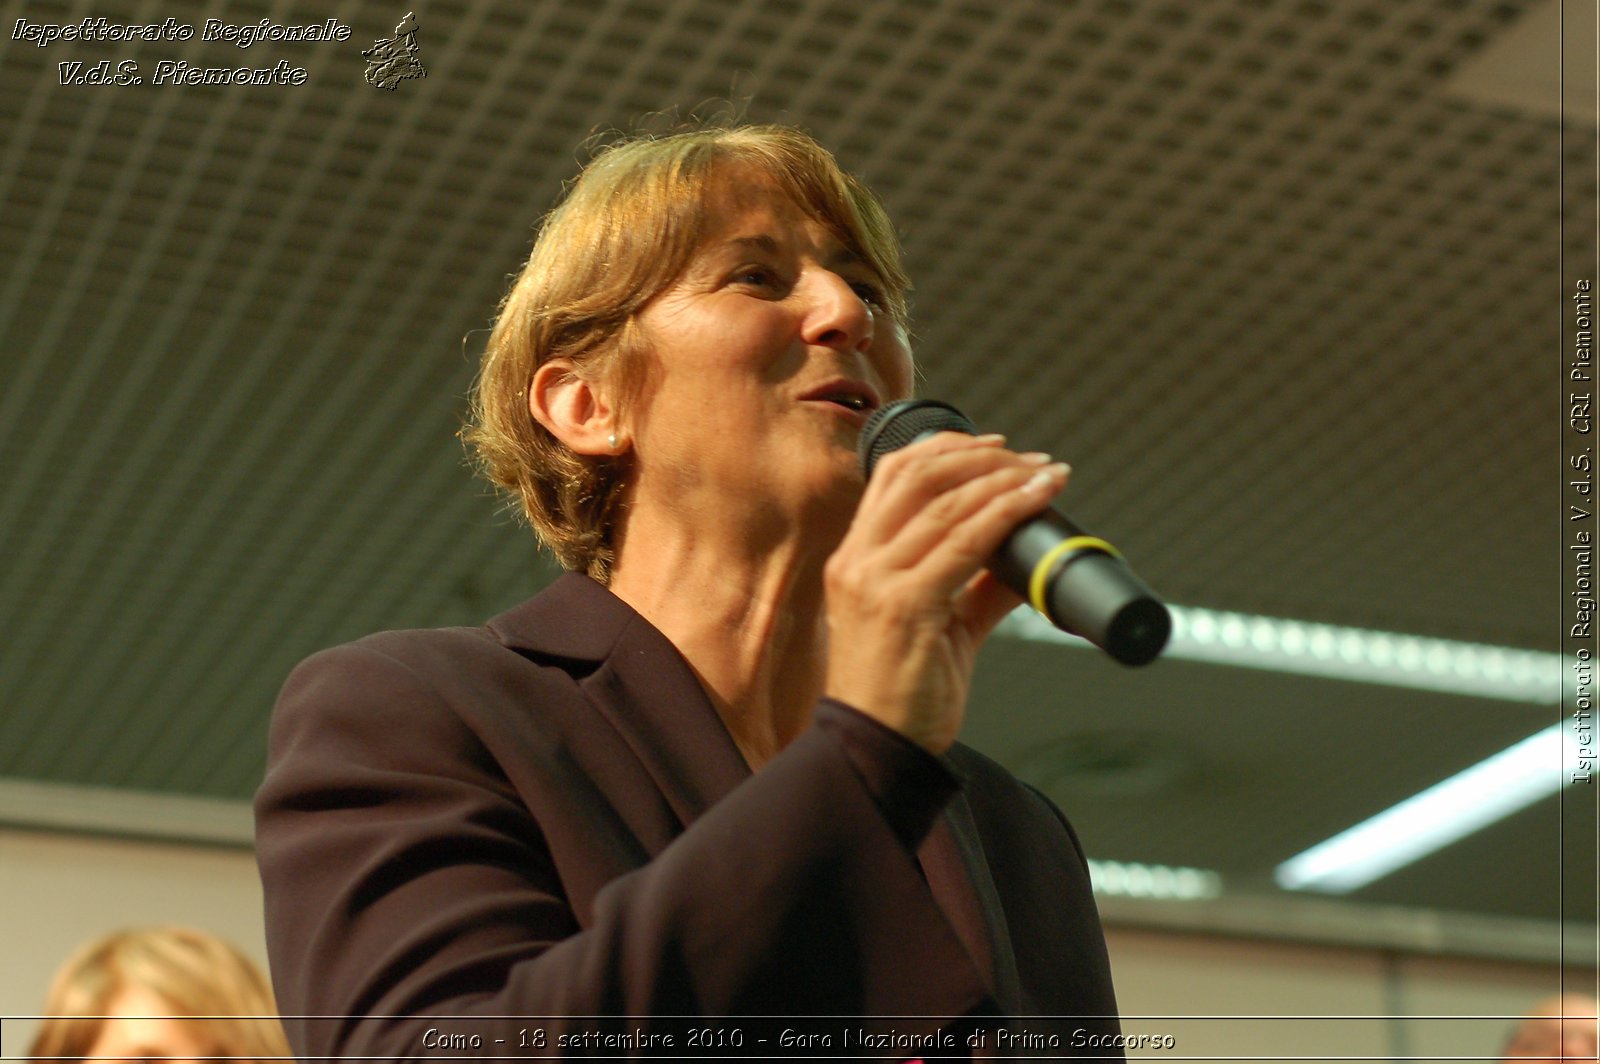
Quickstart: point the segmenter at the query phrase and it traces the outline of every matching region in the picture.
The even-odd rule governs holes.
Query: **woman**
[[[1595,1061],[1600,1047],[1600,1026],[1595,1019],[1600,1012],[1600,1000],[1585,994],[1565,993],[1538,1001],[1526,1014],[1525,1018],[1513,1032],[1502,1054],[1503,1061],[1536,1064],[1545,1061]]]
[[[112,933],[83,946],[58,971],[48,992],[43,1023],[29,1048],[30,1058],[85,1057],[114,1060],[145,1058],[185,1061],[221,1056],[250,1062],[285,1058],[289,1052],[267,981],[255,964],[231,945],[203,931],[185,928],[150,928]]]
[[[533,526],[570,572],[543,594],[476,629],[381,634],[309,659],[284,687],[257,817],[273,973],[286,1011],[372,1017],[290,1025],[301,1055],[422,1053],[442,1039],[695,1054],[703,1045],[649,1043],[663,1016],[919,1016],[890,1026],[912,1056],[961,1016],[1087,1015],[1064,1028],[1101,1038],[1117,1030],[1105,951],[1078,842],[1053,807],[974,752],[955,746],[978,644],[1018,600],[980,568],[1007,532],[1062,490],[1067,468],[989,438],[942,434],[886,457],[866,487],[854,463],[855,438],[871,410],[912,390],[904,278],[892,229],[878,202],[809,137],[788,128],[711,129],[614,146],[592,162],[548,220],[491,333],[468,435],[490,477],[519,497]],[[864,1026],[815,1021],[832,1053]]]

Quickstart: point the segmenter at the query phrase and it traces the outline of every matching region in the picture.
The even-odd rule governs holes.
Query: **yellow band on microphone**
[[[1099,551],[1121,560],[1122,556],[1118,550],[1106,540],[1095,536],[1082,535],[1067,538],[1046,552],[1035,565],[1029,581],[1030,601],[1035,609],[1055,623],[1056,619],[1050,613],[1045,595],[1050,574],[1056,562],[1065,555],[1087,550]]]

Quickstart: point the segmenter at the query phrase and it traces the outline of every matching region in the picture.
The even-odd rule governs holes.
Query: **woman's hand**
[[[884,456],[867,486],[852,525],[825,568],[829,641],[826,693],[881,721],[936,754],[947,750],[959,734],[978,647],[997,623],[1022,600],[982,568],[1004,539],[1024,519],[1041,511],[1066,483],[1068,468],[1041,454],[1018,454],[1004,449],[1002,437],[940,433]]]

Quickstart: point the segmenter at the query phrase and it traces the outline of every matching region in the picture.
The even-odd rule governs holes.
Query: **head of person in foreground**
[[[249,1061],[290,1056],[269,983],[257,965],[232,945],[206,932],[191,928],[163,927],[117,931],[85,944],[60,967],[50,986],[44,1010],[46,1016],[29,1049],[30,1058],[89,1057],[119,1060],[149,1058],[182,1061],[221,1056]]]

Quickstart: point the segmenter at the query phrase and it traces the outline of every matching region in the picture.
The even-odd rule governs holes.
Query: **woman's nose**
[[[820,269],[812,272],[808,280],[809,307],[803,332],[805,341],[810,345],[835,347],[843,350],[864,351],[870,346],[874,333],[874,317],[872,308],[846,279],[830,270]]]

